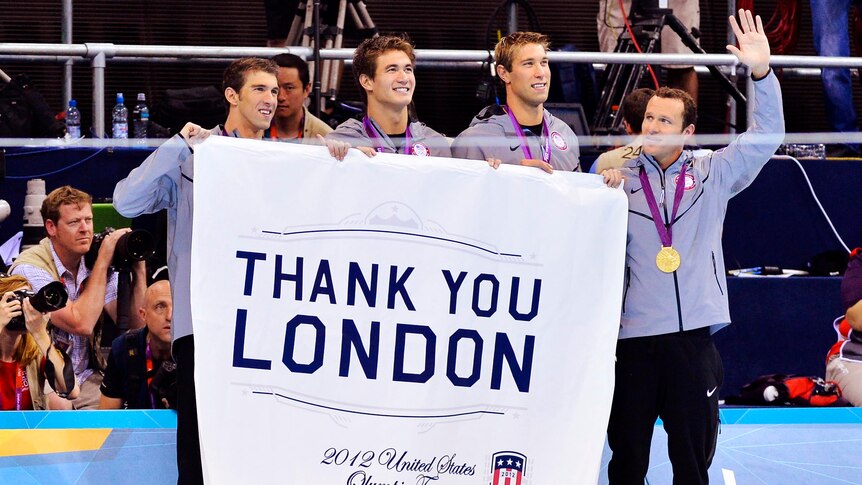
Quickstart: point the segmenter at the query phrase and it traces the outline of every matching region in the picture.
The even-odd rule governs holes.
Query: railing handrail
[[[219,58],[252,56],[267,57],[287,52],[307,58],[312,56],[312,48],[293,46],[281,48],[261,47],[144,45],[101,43],[63,44],[29,43],[0,43],[0,54],[65,56],[89,59],[104,51],[106,59],[130,57],[142,58],[151,57],[192,57]],[[733,66],[739,63],[733,54],[656,54],[552,51],[547,54],[550,62],[599,63],[686,65],[702,65]],[[777,55],[771,57],[771,65],[775,67],[862,67],[862,57],[833,57]],[[416,49],[416,59],[446,61],[484,61],[490,58],[492,52],[485,50]],[[326,59],[352,59],[354,49],[350,48],[321,49],[321,58]]]
[[[114,61],[159,62],[163,60],[200,59],[220,59],[253,56],[268,58],[280,53],[292,53],[308,60],[313,56],[313,49],[309,47],[290,46],[281,48],[261,47],[143,45],[132,45],[105,43],[59,44],[36,43],[0,43],[0,56],[34,56],[30,59],[35,62],[89,61],[93,69],[93,125],[97,133],[103,132],[105,115],[104,72],[107,63]],[[732,70],[741,67],[737,58],[731,54],[659,54],[584,52],[565,52],[553,51],[548,53],[549,62],[620,64],[643,64],[717,66],[726,66]],[[771,56],[770,65],[777,68],[788,67],[833,67],[862,68],[862,57],[775,56]],[[483,62],[491,59],[493,52],[485,50],[422,49],[416,49],[416,56],[418,61],[456,61]],[[353,57],[354,48],[320,49],[321,59],[334,60],[348,60]],[[749,91],[752,83],[747,82]]]

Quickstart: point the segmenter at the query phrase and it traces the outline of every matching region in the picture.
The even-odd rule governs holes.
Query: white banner
[[[623,192],[605,187],[598,176],[504,166],[495,171],[483,162],[380,154],[370,160],[355,150],[341,163],[319,147],[213,137],[195,149],[195,207],[191,293],[195,328],[197,397],[205,477],[209,483],[255,483],[372,485],[596,483],[613,389],[614,354],[622,296],[627,202]]]

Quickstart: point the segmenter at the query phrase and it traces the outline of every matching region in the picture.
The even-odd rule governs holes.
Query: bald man
[[[169,409],[174,407],[176,391],[175,365],[171,353],[172,302],[170,283],[166,281],[157,281],[147,289],[144,298],[144,304],[138,311],[141,318],[146,324],[144,328],[132,330],[116,338],[113,343],[101,389],[100,409]]]

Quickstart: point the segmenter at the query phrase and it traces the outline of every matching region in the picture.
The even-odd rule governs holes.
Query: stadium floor
[[[175,414],[170,411],[91,411],[87,412],[0,412],[0,483],[29,484],[95,484],[176,483],[175,454]],[[723,408],[718,450],[710,472],[711,484],[862,484],[862,408]],[[672,484],[672,471],[666,452],[666,436],[659,423],[654,434],[650,469],[647,478],[651,485]],[[605,448],[599,484],[607,483],[606,467],[610,452]]]

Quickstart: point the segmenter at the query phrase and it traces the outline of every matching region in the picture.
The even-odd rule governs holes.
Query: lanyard
[[[639,172],[640,183],[641,182],[646,200],[650,209],[656,228],[663,247],[672,247],[672,227],[675,220],[682,196],[684,191],[685,177],[687,167],[684,162],[676,183],[672,213],[671,217],[666,224],[661,223],[663,220],[659,211],[657,202],[644,167],[642,165]]]
[[[156,410],[155,398],[152,392],[151,387],[152,382],[154,374],[153,371],[154,367],[153,362],[151,348],[148,340],[146,348],[146,364],[147,390],[151,403],[151,408]]]
[[[26,377],[24,368],[20,366],[16,366],[17,368],[16,373],[15,396],[16,406],[16,410],[23,410],[23,397],[25,392],[29,392],[29,384]]]
[[[531,151],[528,145],[522,128],[509,108],[506,105],[504,108],[508,115],[518,136],[521,143],[522,150],[526,159],[533,159]],[[549,139],[549,128],[546,120],[543,115],[542,126],[542,132],[540,136],[540,144],[542,148],[542,160],[546,163],[550,164],[551,156],[551,151]]]
[[[378,130],[372,123],[368,116],[364,116],[362,121],[364,130],[371,139],[375,149],[378,152],[385,152],[385,148],[379,143],[380,137]],[[412,155],[413,153],[411,142],[412,137],[410,127],[410,122],[408,121],[405,133],[405,155]]]

